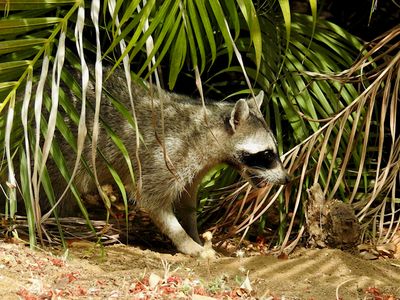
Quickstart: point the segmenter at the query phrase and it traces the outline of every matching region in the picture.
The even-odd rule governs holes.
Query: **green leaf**
[[[189,43],[189,48],[192,66],[194,70],[198,65],[197,58],[197,45],[195,45],[195,42],[191,25],[189,18],[187,16],[187,11],[183,8],[181,9],[184,10],[182,17],[183,15],[183,23],[185,27],[186,36]]]
[[[175,19],[177,20],[173,23],[173,27],[168,35],[168,38],[163,47],[161,51],[157,57],[156,63],[153,65],[151,69],[145,77],[144,79],[148,79],[148,78],[161,63],[163,59],[168,52],[170,52],[170,46],[175,38],[177,32],[179,27],[180,27],[182,15],[182,12],[180,11]],[[150,56],[147,60],[147,64],[144,64],[142,68],[139,72],[138,75],[140,75],[144,70],[147,66],[150,61]]]
[[[166,52],[170,50],[169,46],[174,38],[178,27],[181,21],[182,11],[177,14],[178,8],[178,2],[171,8],[171,9],[165,20],[161,31],[157,37],[155,41],[154,46],[151,52],[147,57],[146,61],[144,62],[142,67],[137,74],[138,77],[143,73],[145,69],[147,69],[149,64],[155,56],[157,57],[156,63],[152,67],[147,76],[149,76],[159,65]],[[165,42],[161,53],[156,56],[156,54],[159,50],[163,42]],[[165,39],[166,35],[168,37],[166,42]]]
[[[46,18],[33,18],[0,20],[0,37],[8,35],[12,35],[14,36],[29,32],[30,31],[40,29],[45,27],[52,26],[58,23],[63,19],[55,17],[48,17]]]
[[[197,48],[199,51],[201,60],[200,73],[204,71],[206,63],[206,59],[205,46],[203,40],[203,33],[201,29],[200,24],[201,24],[196,10],[194,5],[193,0],[188,0],[187,4],[188,8],[188,17],[190,21],[193,28],[194,34],[195,34],[197,43],[196,44]]]
[[[179,73],[182,68],[185,61],[187,45],[186,44],[185,29],[183,24],[181,24],[180,30],[179,32],[171,53],[171,60],[168,85],[170,89],[174,89],[173,88],[175,84]]]
[[[16,78],[17,76],[22,74],[31,63],[31,61],[11,61],[13,62],[0,63],[0,81],[5,82],[3,81],[9,80],[13,77]]]
[[[223,37],[225,42],[225,46],[228,54],[228,64],[230,64],[232,60],[233,51],[233,47],[229,30],[229,28],[227,28],[227,24],[228,24],[226,19],[222,8],[218,0],[210,0],[209,3],[211,7],[218,25]]]
[[[138,6],[141,1],[139,0],[130,1],[130,2],[128,6],[125,10],[123,15],[120,21],[120,25],[119,26],[114,32],[114,36],[117,35],[116,32],[123,27],[124,24],[133,16],[135,11],[137,10]],[[118,14],[118,7],[120,7],[122,5],[123,1],[119,1],[117,2],[121,4],[119,5],[117,5],[116,12],[114,13]]]
[[[284,18],[284,22],[286,30],[286,49],[288,49],[291,35],[291,13],[290,9],[289,0],[279,0],[279,4]]]
[[[41,38],[37,38],[39,39],[24,39],[18,40],[4,41],[0,42],[0,55],[13,52],[20,50],[23,50],[24,48],[37,46],[42,45],[48,40]]]
[[[230,28],[232,28],[234,32],[234,38],[233,36],[234,41],[239,37],[240,31],[240,22],[237,8],[235,2],[231,0],[224,0],[224,4],[227,10],[227,14],[225,15],[229,16],[227,19]]]
[[[78,0],[33,0],[29,1],[25,0],[13,0],[9,1],[1,1],[0,4],[0,10],[6,11],[19,10],[40,10],[48,8],[56,8],[65,5],[71,5],[77,3]]]
[[[260,25],[258,19],[257,13],[256,12],[252,1],[237,0],[242,13],[246,21],[250,31],[250,38],[252,42],[254,47],[255,59],[255,63],[257,67],[257,74],[261,65],[262,51],[262,39]]]
[[[203,1],[197,1],[195,0],[194,3],[196,4],[202,23],[204,30],[205,30],[208,41],[210,47],[211,57],[211,64],[213,64],[216,58],[217,50],[216,43],[214,37],[214,30],[213,30],[207,10]]]

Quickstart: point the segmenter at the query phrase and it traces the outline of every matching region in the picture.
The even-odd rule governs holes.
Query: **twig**
[[[339,295],[339,288],[343,285],[353,280],[355,280],[355,278],[350,278],[352,279],[349,279],[339,284],[336,289],[336,300],[340,300]]]

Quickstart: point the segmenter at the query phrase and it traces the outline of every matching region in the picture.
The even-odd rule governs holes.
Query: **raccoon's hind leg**
[[[150,216],[155,223],[160,229],[160,230],[170,238],[180,252],[193,256],[200,256],[204,250],[204,248],[193,240],[186,232],[182,226],[178,221],[176,217],[173,212],[172,207],[164,207],[153,211],[149,211]]]

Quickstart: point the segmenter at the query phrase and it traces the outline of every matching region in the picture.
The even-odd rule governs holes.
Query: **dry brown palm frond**
[[[331,80],[347,83],[351,82],[360,86],[360,95],[334,115],[320,123],[320,128],[284,155],[284,162],[290,173],[296,177],[289,185],[278,189],[271,186],[258,191],[253,190],[246,184],[229,192],[221,206],[227,210],[213,230],[228,229],[228,235],[246,233],[251,225],[255,222],[279,201],[291,217],[281,244],[281,251],[291,251],[301,236],[304,228],[299,224],[295,232],[296,220],[300,219],[302,203],[306,198],[306,190],[312,182],[321,184],[328,199],[335,197],[352,204],[362,225],[364,239],[371,238],[380,243],[389,241],[400,227],[400,137],[397,123],[399,115],[398,108],[400,85],[400,26],[394,28],[367,45],[361,57],[347,71],[333,75],[306,73],[315,80]],[[234,202],[238,197],[242,197],[241,201]]]
[[[95,207],[91,207],[94,212],[90,219],[94,229],[88,228],[86,219],[83,217],[61,217],[57,218],[51,217],[47,218],[41,224],[44,243],[54,246],[63,246],[63,239],[69,243],[80,241],[87,241],[95,243],[110,244],[125,242],[132,240],[139,244],[148,244],[160,242],[168,244],[166,238],[159,232],[146,213],[139,209],[132,209],[129,214],[129,224],[126,223],[122,217],[105,220],[104,215],[104,210]],[[0,232],[5,238],[16,237],[26,240],[29,235],[29,224],[27,216],[16,215],[13,221],[7,220],[4,214],[0,213]],[[124,211],[114,207],[115,212],[122,216]],[[62,229],[63,236],[60,236],[59,227]],[[99,196],[97,201],[101,201]]]
[[[66,217],[57,219],[53,218],[48,218],[41,224],[43,236],[43,241],[55,245],[61,245],[62,243],[58,228],[58,224],[63,228],[64,238],[71,240],[88,240],[96,242],[100,239],[107,244],[108,243],[114,243],[119,241],[121,230],[116,224],[110,223],[103,220],[91,220],[96,232],[88,228],[85,218],[75,217]],[[19,237],[26,240],[29,235],[29,224],[26,216],[22,216],[16,215],[11,227],[8,222],[2,222],[0,225],[0,230],[5,233],[13,231],[13,233],[17,232]],[[0,218],[4,218],[4,215],[0,213]]]

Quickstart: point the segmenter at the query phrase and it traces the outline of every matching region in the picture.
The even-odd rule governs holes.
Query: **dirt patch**
[[[99,298],[136,299],[183,299],[207,297],[230,299],[234,298],[283,299],[336,299],[337,293],[341,299],[400,299],[400,260],[379,260],[369,261],[348,253],[333,249],[313,250],[300,249],[286,259],[279,259],[273,256],[263,255],[239,258],[222,257],[212,261],[199,260],[180,254],[169,254],[140,249],[136,247],[121,245],[102,247],[87,242],[73,243],[67,253],[63,254],[56,250],[34,251],[22,245],[10,244],[0,241],[0,299],[56,299]]]

